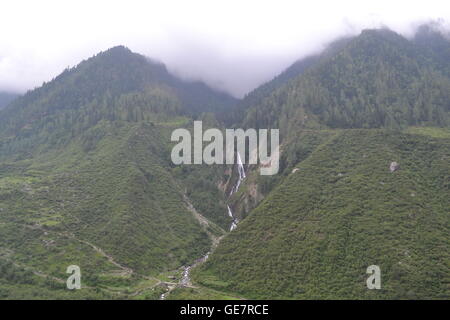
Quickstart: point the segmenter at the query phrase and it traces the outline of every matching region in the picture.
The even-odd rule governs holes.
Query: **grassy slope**
[[[123,47],[116,47],[80,63],[77,67],[67,70],[50,82],[37,89],[27,93],[0,113],[0,262],[10,261],[30,271],[66,280],[65,268],[72,263],[82,267],[83,285],[106,288],[126,294],[150,285],[141,277],[176,270],[183,265],[190,264],[208,251],[213,237],[224,232],[213,223],[206,227],[198,222],[202,219],[189,209],[184,193],[192,193],[192,181],[198,180],[200,171],[190,175],[190,182],[180,179],[170,160],[170,134],[174,128],[189,127],[193,122],[183,116],[227,107],[234,99],[225,94],[218,93],[199,83],[188,83],[171,76],[164,67],[130,51]],[[204,214],[219,224],[228,224],[225,205],[209,198],[220,197],[220,193],[208,194],[214,182],[195,187],[201,196],[191,200],[201,213],[211,208]],[[11,285],[6,297],[25,297],[31,292],[32,284],[26,283],[28,287]],[[23,276],[18,275],[0,284],[0,288],[6,288]],[[202,180],[213,180],[207,172]],[[141,276],[130,276],[129,268]],[[159,288],[150,296],[158,297]],[[220,177],[220,170],[215,175]]]
[[[112,279],[103,279],[101,275],[117,272],[118,268],[90,245],[97,246],[122,266],[132,268],[138,273],[155,275],[162,271],[172,270],[195,260],[209,249],[210,241],[206,233],[186,207],[181,189],[172,177],[167,159],[169,153],[167,133],[171,131],[172,124],[152,124],[102,121],[62,149],[43,154],[35,158],[21,161],[0,163],[0,228],[2,236],[0,242],[1,257],[51,276],[66,279],[65,271],[68,265],[75,264],[82,268],[84,283],[90,285],[107,285]],[[9,296],[22,296],[21,287],[17,286],[17,291]]]
[[[205,265],[195,272],[195,278],[200,284],[224,291],[232,291],[251,298],[375,298],[445,298],[450,296],[449,249],[450,167],[450,140],[446,129],[416,129],[403,133],[374,130],[343,130],[333,139],[321,145],[297,166],[300,170],[290,175],[240,224],[236,231],[225,238]],[[373,264],[380,265],[382,272],[382,291],[369,291],[365,286],[367,267]],[[399,161],[401,169],[391,174],[388,167],[391,161]]]

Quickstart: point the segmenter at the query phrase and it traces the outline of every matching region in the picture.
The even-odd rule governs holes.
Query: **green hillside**
[[[450,112],[450,75],[447,56],[450,56],[450,40],[430,26],[421,26],[413,39],[409,40],[389,30],[364,30],[359,36],[340,39],[334,42],[319,55],[306,58],[303,62],[299,61],[271,81],[250,93],[239,104],[241,112],[236,119],[241,119],[238,125],[247,128],[275,128],[280,129],[282,148],[279,174],[271,177],[259,177],[254,166],[250,166],[250,178],[243,186],[240,197],[237,201],[238,215],[245,215],[260,201],[254,201],[255,195],[250,195],[257,185],[259,192],[256,198],[260,199],[289,174],[297,163],[316,147],[318,143],[330,134],[330,129],[345,128],[384,128],[390,130],[400,130],[416,125],[446,127],[450,126],[448,119]],[[248,207],[248,202],[255,202],[252,206]]]
[[[450,298],[450,292],[449,214],[450,202],[450,130],[441,131],[445,138],[413,133],[388,132],[377,130],[340,130],[297,165],[298,171],[292,173],[231,233],[224,239],[209,260],[197,271],[196,278],[199,283],[216,289],[234,292],[250,298],[327,299],[407,299]],[[365,286],[367,266],[379,265],[382,271],[382,290],[368,290]],[[401,167],[391,174],[389,166],[395,160]]]
[[[188,198],[192,191],[189,181],[177,178],[179,174],[170,159],[171,146],[170,137],[173,130],[181,127],[192,128],[192,118],[203,108],[210,110],[224,107],[235,99],[210,89],[203,84],[184,82],[171,76],[162,65],[153,62],[122,47],[117,47],[98,55],[65,72],[44,86],[25,94],[0,113],[0,235],[0,262],[10,264],[8,269],[23,268],[27,274],[21,284],[22,273],[0,280],[1,296],[26,298],[35,293],[37,298],[85,298],[126,297],[128,291],[138,293],[148,280],[152,283],[152,291],[159,282],[158,275],[190,264],[208,251],[212,243],[224,231],[213,222],[224,225],[229,224],[225,206],[211,198],[208,204],[198,197]],[[82,268],[84,293],[68,294],[66,289],[63,294],[66,267],[73,264]],[[56,286],[50,286],[48,293],[43,279],[56,279]],[[211,187],[206,184],[195,187],[199,194]],[[192,212],[190,200],[200,210],[199,214]],[[34,291],[34,286],[43,287],[41,296]],[[103,289],[94,296],[89,287]],[[206,218],[198,215],[208,207]],[[217,168],[208,169],[206,173],[214,174]],[[218,191],[214,197],[222,197]],[[156,292],[152,298],[159,298]]]
[[[240,105],[248,105],[241,126],[248,128],[280,128],[282,142],[279,175],[269,177],[258,176],[258,166],[249,166],[246,180],[232,200],[236,216],[245,217],[236,230],[226,236],[207,262],[193,272],[197,283],[211,289],[234,293],[248,298],[325,299],[412,299],[449,298],[450,232],[450,160],[450,83],[448,59],[450,40],[429,28],[421,27],[414,39],[409,40],[389,30],[365,30],[357,37],[340,40],[314,59],[307,69],[278,86],[277,79],[265,86],[271,90],[261,95],[259,89]],[[366,285],[366,267],[378,264],[382,271],[382,290],[367,290]],[[392,162],[398,162],[401,168],[391,174],[389,167]]]
[[[153,62],[143,56],[133,53],[125,47],[116,47],[97,55],[64,72],[53,80],[17,99],[2,112],[0,119],[0,158],[12,153],[17,157],[46,148],[56,148],[103,120],[115,121],[122,120],[130,122],[151,121],[155,119],[166,120],[178,116],[196,116],[200,112],[225,108],[235,100],[226,94],[218,93],[199,83],[184,82],[169,74],[164,65]]]
[[[425,125],[448,126],[450,122],[450,79],[448,71],[448,62],[446,68],[441,67],[442,55],[437,54],[438,50],[422,44],[423,39],[416,43],[388,30],[365,30],[359,36],[346,41],[330,54],[326,51],[311,68],[302,74],[275,90],[248,110],[243,124],[248,127],[270,127],[281,128],[283,134],[295,133],[297,128],[316,122],[322,127],[341,128],[400,128],[412,125]],[[450,41],[442,38],[443,43],[450,47]]]
[[[320,54],[299,61],[240,101],[198,82],[187,82],[172,76],[162,64],[119,46],[103,52],[69,69],[41,87],[23,94],[0,111],[0,299],[270,299],[450,299],[450,96],[450,40],[430,27],[421,27],[415,37],[409,40],[389,30],[364,30],[359,36],[338,40]],[[281,137],[280,173],[274,176],[259,176],[259,165],[245,165],[246,176],[236,193],[230,194],[238,180],[237,165],[174,165],[171,160],[171,134],[177,127],[192,130],[194,120],[203,120],[203,128],[280,128]],[[83,289],[72,292],[65,289],[66,269],[69,265],[81,266]],[[379,265],[382,273],[382,290],[366,289],[367,266]],[[233,220],[239,219],[238,228],[228,233]],[[400,165],[391,173],[390,166],[394,161]],[[227,206],[234,211],[230,218]]]

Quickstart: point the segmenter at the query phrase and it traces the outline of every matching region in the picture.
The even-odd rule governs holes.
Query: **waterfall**
[[[237,226],[238,221],[239,223],[238,219],[234,218],[234,217],[233,213],[228,205],[227,204],[228,214],[233,220],[232,219],[232,223],[230,227],[230,231],[233,231]]]
[[[239,179],[242,180],[246,178],[245,171],[241,158],[239,152],[237,152],[237,160],[239,175]]]
[[[228,214],[231,218],[235,218],[233,216],[233,214],[229,206],[227,204]]]
[[[229,196],[230,196],[236,192],[237,192],[239,188],[242,181],[246,178],[245,169],[240,156],[239,152],[237,152],[237,158],[238,172],[239,176],[238,181],[237,181],[235,186],[232,189]]]
[[[235,186],[232,189],[229,196],[238,191],[239,188],[242,181],[246,178],[245,169],[240,156],[239,152],[237,152],[237,162],[239,178],[238,179]],[[239,220],[235,218],[233,213],[228,205],[227,204],[228,214],[232,219],[233,219],[230,227],[230,231],[232,231],[236,228],[239,221]]]

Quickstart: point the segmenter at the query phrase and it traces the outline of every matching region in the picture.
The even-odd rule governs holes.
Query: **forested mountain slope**
[[[286,176],[305,155],[316,147],[318,142],[328,135],[327,130],[337,128],[381,128],[399,130],[416,125],[447,127],[450,108],[450,76],[447,56],[450,56],[450,37],[438,32],[431,26],[426,25],[419,28],[415,36],[409,40],[389,30],[364,30],[359,36],[340,39],[334,42],[320,54],[299,61],[268,83],[248,94],[235,110],[235,126],[246,128],[276,128],[280,130],[282,142],[280,165],[280,174],[273,177],[254,177],[247,180],[242,191],[234,200],[244,215],[250,210],[248,203],[261,198]],[[253,192],[257,184],[260,192]]]
[[[68,141],[73,137],[96,124],[100,120],[148,121],[155,116],[168,118],[180,115],[196,115],[200,112],[226,108],[229,104],[234,103],[234,99],[226,94],[216,92],[201,83],[184,82],[170,75],[164,65],[152,61],[123,47],[115,47],[81,63],[76,67],[66,70],[54,80],[30,92],[19,98],[3,111],[0,118],[1,157],[11,153],[29,152],[49,146],[55,146]]]
[[[184,82],[170,75],[163,65],[157,64],[122,47],[116,47],[100,54],[63,73],[49,83],[20,97],[0,113],[0,235],[0,255],[12,275],[0,280],[0,286],[8,297],[27,297],[33,290],[31,284],[46,287],[38,278],[57,279],[41,297],[61,296],[68,265],[79,265],[83,271],[83,286],[104,288],[103,295],[110,296],[114,290],[108,287],[136,285],[139,281],[161,281],[151,277],[188,265],[206,253],[223,230],[211,220],[228,225],[225,207],[220,207],[217,199],[212,211],[205,214],[206,218],[193,211],[187,192],[191,187],[179,179],[170,158],[171,146],[170,137],[173,130],[181,127],[192,128],[192,117],[198,116],[200,111],[226,107],[234,99],[224,94],[215,92],[203,84]],[[196,191],[200,192],[210,185],[200,185]],[[211,168],[209,180],[216,172]],[[81,297],[75,293],[67,297]],[[124,297],[124,292],[114,295]],[[86,296],[93,294],[87,289]]]
[[[430,137],[427,132],[391,133],[380,130],[337,130],[333,136],[319,146],[288,175],[238,227],[225,238],[209,259],[196,273],[199,283],[217,289],[237,293],[250,298],[329,299],[405,299],[449,298],[450,294],[449,282],[450,244],[449,232],[450,228],[450,130],[436,129],[441,137]],[[366,268],[371,265],[379,265],[382,273],[382,290],[367,290],[366,285]],[[390,165],[394,160],[401,166],[396,172],[390,172]]]
[[[246,128],[279,128],[282,134],[280,173],[272,177],[258,177],[258,166],[250,166],[240,192],[233,196],[234,206],[245,219],[223,240],[207,262],[195,271],[195,278],[199,284],[218,290],[233,292],[249,298],[326,299],[425,299],[450,297],[450,251],[450,133],[449,129],[450,95],[449,60],[445,60],[449,43],[446,37],[423,27],[413,39],[408,40],[390,30],[365,30],[357,37],[345,40],[330,54],[325,52],[303,73],[274,89],[250,107],[241,125]],[[368,290],[366,286],[366,268],[371,265],[379,265],[382,273],[382,290]],[[392,173],[389,167],[394,161],[399,165]],[[250,206],[256,195],[260,198]]]
[[[348,299],[449,298],[450,230],[450,90],[449,39],[425,26],[410,40],[388,30],[364,30],[360,36],[338,40],[322,53],[297,62],[273,80],[257,89],[238,102],[227,94],[217,92],[200,83],[185,82],[169,74],[165,66],[122,47],[116,47],[101,53],[64,72],[53,80],[13,101],[0,114],[0,298],[137,298],[158,299],[187,277],[181,267],[200,265],[193,272],[194,286],[179,285],[171,296],[185,298],[226,297],[307,299],[320,298]],[[230,194],[238,179],[237,166],[175,165],[170,160],[172,130],[179,128],[192,129],[194,119],[203,120],[204,128],[279,128],[281,132],[280,174],[267,177],[260,176],[257,165],[245,166],[246,176],[235,193]],[[66,267],[77,264],[82,268],[84,290],[69,293],[65,289]],[[382,273],[382,290],[367,290],[365,283],[368,265],[379,265]],[[231,221],[242,221],[229,233]],[[227,204],[233,210],[233,217],[228,217]]]
[[[286,84],[272,91],[271,95],[249,109],[243,125],[250,127],[281,127],[284,135],[310,122],[310,126],[336,128],[399,128],[411,125],[431,125],[444,126],[449,125],[450,99],[450,81],[447,64],[444,69],[441,65],[443,60],[440,48],[433,50],[432,46],[421,45],[426,40],[409,40],[389,30],[365,30],[358,36],[348,41],[331,55],[327,54],[305,72]],[[449,41],[440,36],[439,41],[448,45]]]

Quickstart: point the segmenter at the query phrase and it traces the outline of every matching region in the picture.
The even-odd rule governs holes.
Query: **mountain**
[[[450,74],[450,69],[448,63],[450,56],[450,35],[444,31],[439,31],[439,25],[429,24],[431,25],[424,25],[419,27],[414,37],[413,41],[415,45],[419,46],[421,50],[425,52],[428,62],[432,62],[440,71],[448,75]]]
[[[18,94],[6,92],[0,92],[0,109],[4,108],[5,107],[18,96]]]
[[[287,83],[292,79],[300,75],[317,62],[319,56],[309,56],[305,58],[297,61],[270,81],[266,82],[247,94],[244,98],[234,105],[226,112],[219,113],[217,116],[223,122],[230,125],[238,125],[242,120],[242,114],[246,114],[246,113],[250,107],[258,105],[263,100],[271,95],[273,91]]]
[[[450,133],[448,129],[443,137],[434,137],[418,132],[393,134],[376,130],[345,130],[336,132],[317,147],[307,158],[296,165],[297,169],[290,174],[221,243],[196,276],[199,283],[220,290],[237,293],[249,298],[326,299],[415,299],[448,298],[450,274],[448,270],[450,238],[448,234],[449,222],[448,215],[450,187],[449,183]],[[371,265],[379,265],[382,271],[383,290],[366,290],[366,268]],[[400,169],[392,174],[388,168],[393,161],[400,163]]]
[[[125,47],[115,47],[79,64],[76,68],[66,70],[53,81],[46,83],[41,87],[26,94],[15,101],[4,111],[0,120],[0,134],[9,136],[14,135],[21,138],[21,144],[26,144],[25,148],[29,153],[31,148],[38,145],[39,134],[45,129],[45,140],[57,135],[60,140],[70,128],[71,135],[82,132],[103,119],[113,120],[138,121],[147,120],[154,116],[159,117],[171,117],[175,115],[194,116],[205,111],[212,111],[225,108],[236,100],[225,94],[214,91],[203,84],[192,82],[184,82],[170,75],[164,65],[153,62],[143,56],[133,53]],[[6,154],[3,148],[2,156]],[[52,141],[53,146],[58,142]]]
[[[78,64],[44,85],[12,101],[0,114],[0,298],[10,299],[243,299],[448,299],[450,295],[449,249],[450,165],[450,91],[449,38],[431,26],[423,26],[411,40],[388,30],[364,30],[360,35],[335,41],[323,53],[300,60],[269,82],[251,92],[241,102],[198,82],[185,82],[169,74],[164,65],[122,47],[112,48]],[[171,160],[171,133],[179,127],[192,131],[194,120],[203,120],[203,128],[280,128],[281,138],[280,174],[261,177],[258,165],[174,165]],[[68,291],[65,287],[69,265],[81,266],[83,290]],[[381,290],[368,290],[366,269],[373,264],[381,268]]]
[[[258,108],[259,105],[263,104],[266,99],[270,99],[271,95],[279,88],[283,87],[287,84],[306,72],[313,66],[319,64],[321,60],[323,60],[333,55],[347,44],[351,40],[347,36],[331,42],[322,53],[305,57],[294,62],[293,64],[269,81],[261,85],[250,92],[240,101],[231,107],[232,112],[228,111],[226,114],[220,113],[216,116],[228,125],[242,125],[242,114],[246,115],[250,109]]]
[[[357,37],[340,39],[334,42],[319,55],[309,57],[303,62],[299,61],[289,68],[278,77],[250,93],[237,105],[242,106],[236,119],[241,119],[235,126],[246,128],[279,128],[282,141],[282,152],[280,162],[281,175],[270,178],[256,177],[247,181],[253,191],[259,185],[257,193],[237,204],[239,215],[246,215],[257,202],[315,148],[332,129],[368,128],[379,128],[389,130],[403,130],[411,126],[428,126],[449,127],[448,118],[450,110],[448,85],[450,78],[448,71],[448,60],[443,59],[449,50],[450,38],[437,31],[431,26],[426,25],[419,28],[414,38],[409,40],[389,30],[365,30]]]
[[[265,86],[274,88],[257,99],[249,98],[241,125],[246,128],[279,128],[282,135],[280,173],[272,177],[260,177],[257,166],[247,166],[247,177],[236,194],[229,200],[234,213],[242,219],[237,228],[224,238],[207,261],[193,272],[193,277],[200,286],[249,298],[266,299],[443,299],[450,297],[449,247],[450,167],[450,82],[447,38],[428,29],[421,29],[414,39],[409,40],[389,30],[364,30],[359,36],[348,39],[319,55],[307,69],[280,85],[275,82]],[[368,290],[366,270],[372,264],[381,268],[382,290]]]
[[[281,127],[288,131],[290,126],[296,128],[304,122],[305,116],[309,119],[305,125],[333,128],[399,128],[411,125],[428,125],[447,126],[449,122],[449,104],[450,84],[447,69],[440,68],[439,64],[442,60],[437,58],[437,54],[431,54],[429,46],[426,51],[423,45],[418,45],[389,30],[364,30],[361,35],[353,39],[332,55],[325,54],[314,67],[285,85],[273,90],[270,96],[249,108],[244,124],[249,127]]]
[[[180,267],[192,263],[207,252],[211,246],[224,232],[218,224],[228,224],[227,208],[216,199],[203,202],[200,207],[211,207],[205,217],[193,206],[189,197],[189,173],[182,180],[177,178],[177,171],[170,159],[171,146],[170,137],[173,130],[180,127],[191,128],[193,117],[202,116],[200,112],[224,108],[235,99],[215,91],[200,83],[184,82],[170,75],[162,64],[156,63],[123,47],[116,47],[97,55],[64,72],[53,80],[17,99],[0,112],[0,260],[7,271],[0,276],[0,295],[8,297],[31,298],[36,291],[36,287],[42,287],[42,297],[95,298],[128,296],[119,287],[133,288],[137,293],[143,285],[151,288],[154,299],[164,291],[159,277],[170,271],[177,275]],[[82,269],[84,293],[69,294],[65,289],[66,269],[70,265],[78,265]],[[207,173],[209,181],[218,173],[217,168],[208,168]],[[205,183],[197,186],[198,195],[211,185]],[[202,198],[197,196],[193,202],[200,203]]]

